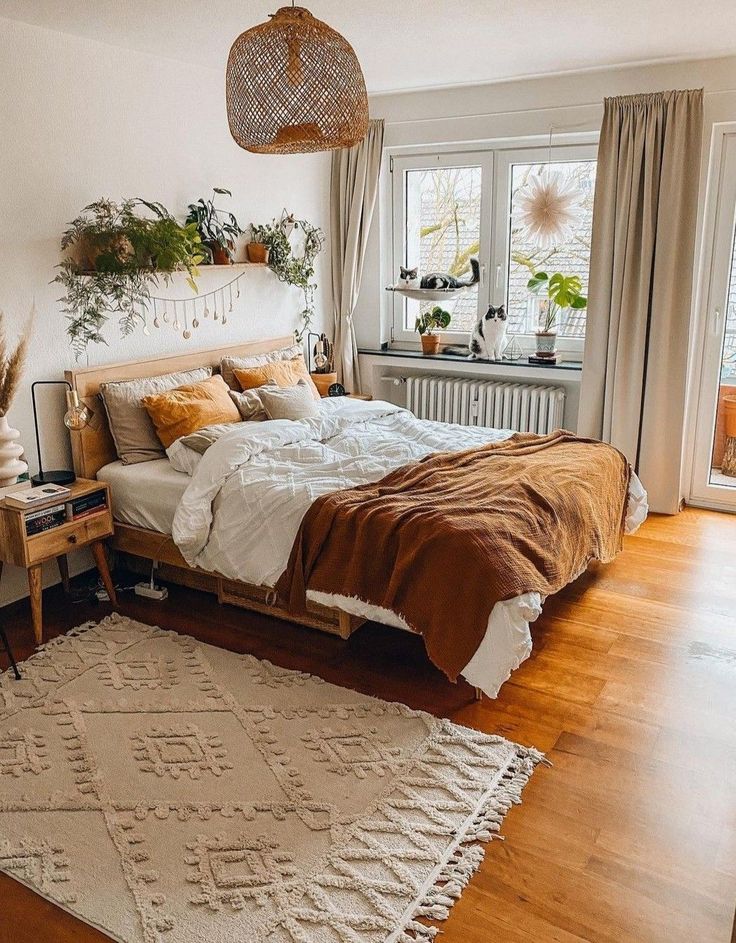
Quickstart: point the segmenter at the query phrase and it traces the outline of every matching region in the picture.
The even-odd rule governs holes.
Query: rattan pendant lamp
[[[237,144],[248,151],[273,154],[304,153],[350,147],[363,139],[368,129],[368,105],[365,81],[355,52],[345,38],[301,6],[281,7],[268,21],[242,33],[233,44],[228,60],[226,79],[227,110],[230,131]]]

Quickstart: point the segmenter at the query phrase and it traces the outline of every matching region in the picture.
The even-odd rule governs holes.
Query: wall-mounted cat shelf
[[[472,286],[464,286],[454,289],[449,288],[435,289],[427,289],[411,288],[399,286],[387,286],[385,290],[398,293],[408,298],[422,302],[447,300],[452,297],[462,293]]]

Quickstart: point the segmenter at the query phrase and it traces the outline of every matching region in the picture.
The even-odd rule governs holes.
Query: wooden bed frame
[[[223,578],[217,574],[188,565],[171,538],[156,531],[116,522],[111,546],[129,557],[132,564],[148,568],[144,561],[155,561],[161,565],[161,576],[171,581],[216,594],[219,603],[227,603],[322,630],[346,639],[364,620],[335,609],[308,602],[306,615],[296,618],[285,609],[276,604],[273,593],[269,588]],[[94,479],[103,466],[118,459],[99,389],[101,384],[112,381],[134,379],[188,370],[201,366],[217,367],[224,356],[247,356],[279,349],[294,344],[294,335],[289,335],[166,357],[66,371],[65,377],[92,412],[92,419],[87,427],[72,435],[72,449],[75,473],[80,477]]]

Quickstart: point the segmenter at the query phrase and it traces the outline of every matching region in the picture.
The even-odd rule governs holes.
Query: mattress
[[[118,522],[137,526],[170,535],[175,512],[180,500],[190,481],[188,476],[173,469],[167,458],[127,466],[118,460],[98,470],[97,477],[109,484],[111,491],[113,517]]]

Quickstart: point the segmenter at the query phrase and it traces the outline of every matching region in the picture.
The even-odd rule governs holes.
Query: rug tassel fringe
[[[501,839],[499,832],[505,815],[512,806],[521,802],[521,794],[537,764],[543,762],[547,765],[551,765],[540,752],[532,748],[522,748],[503,773],[494,793],[477,812],[436,878],[435,882],[420,900],[411,914],[405,927],[396,939],[396,943],[423,943],[434,940],[439,928],[417,922],[419,918],[437,921],[448,919],[452,907],[463,891],[484,858],[485,851],[482,844],[494,839]]]

